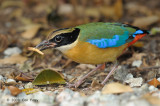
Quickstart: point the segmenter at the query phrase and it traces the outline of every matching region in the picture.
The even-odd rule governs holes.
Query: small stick
[[[140,70],[141,71],[145,71],[143,70],[147,71],[144,69],[159,69],[160,67],[160,66],[151,66],[149,67],[136,68],[131,68],[130,70],[132,71],[136,69]]]

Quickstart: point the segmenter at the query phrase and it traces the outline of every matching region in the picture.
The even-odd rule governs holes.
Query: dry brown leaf
[[[142,27],[146,27],[159,21],[160,18],[157,16],[147,16],[149,17],[144,17],[136,18],[133,23],[134,26]]]
[[[26,57],[22,56],[19,54],[15,54],[7,58],[1,59],[0,60],[0,64],[20,64],[24,63],[27,59]]]
[[[150,93],[143,96],[143,98],[148,99],[146,100],[150,102],[150,103],[155,105],[158,106],[160,105],[160,98],[156,97],[157,96],[152,96],[152,94]]]
[[[134,53],[132,57],[127,60],[127,64],[129,64],[136,60],[142,60],[142,57],[147,55],[145,54],[147,53]]]
[[[26,39],[32,39],[36,34],[41,26],[38,24],[34,25],[32,25],[28,26],[28,29],[24,32],[23,32],[21,36]]]
[[[126,10],[130,13],[128,14],[134,14],[138,13],[148,15],[146,16],[152,15],[153,10],[142,4],[140,4],[137,2],[130,2],[126,4],[125,5]]]
[[[93,7],[91,8],[86,8],[85,12],[85,16],[88,17],[93,17],[97,19],[101,18],[100,17],[100,13],[97,8]]]
[[[38,89],[28,88],[21,90],[26,93],[28,96],[28,94],[32,94],[37,92],[41,90]]]
[[[123,14],[123,5],[122,0],[117,0],[114,5],[114,11],[116,16],[114,18],[117,20],[121,18]]]
[[[41,38],[37,37],[39,38],[35,38],[30,42],[34,45],[38,45],[41,41]]]
[[[108,94],[119,93],[132,92],[133,92],[132,88],[129,86],[118,83],[109,83],[111,84],[107,84],[103,87],[102,92],[104,94]]]
[[[28,50],[37,52],[38,53],[42,55],[43,55],[45,54],[38,49],[33,47],[28,47]]]
[[[123,13],[123,5],[122,0],[117,0],[113,6],[109,6],[105,7],[107,6],[102,6],[99,8],[99,12],[107,18],[111,18],[116,20],[122,17]]]
[[[21,73],[14,78],[18,81],[33,81],[33,77],[23,74],[25,73]]]
[[[98,87],[102,87],[102,86],[97,80],[93,80],[91,84],[92,89],[93,88]]]
[[[1,8],[5,8],[13,6],[19,7],[23,7],[24,5],[22,1],[14,1],[10,0],[12,1],[8,0],[10,1],[5,0],[3,3],[2,1]]]
[[[148,84],[153,85],[155,87],[159,86],[160,84],[160,83],[155,77],[154,79],[148,82]]]
[[[18,88],[14,86],[9,86],[8,88],[13,96],[16,96],[22,92],[23,91]]]

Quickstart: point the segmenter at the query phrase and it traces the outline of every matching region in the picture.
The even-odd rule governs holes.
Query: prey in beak
[[[47,40],[45,40],[43,41],[34,48],[36,48],[40,50],[41,51],[46,49],[53,48],[55,47],[56,43],[50,42]]]

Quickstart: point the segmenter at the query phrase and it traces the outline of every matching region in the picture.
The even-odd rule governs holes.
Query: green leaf
[[[61,84],[65,84],[65,80],[63,78],[61,74],[53,70],[49,69],[44,69],[44,70],[40,72],[38,76],[36,77],[32,83],[34,85],[44,85],[56,83]]]

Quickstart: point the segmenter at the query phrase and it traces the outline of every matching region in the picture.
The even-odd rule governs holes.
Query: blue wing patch
[[[125,39],[121,39],[121,42],[120,40],[120,36],[118,35],[114,35],[113,38],[109,39],[105,38],[100,39],[96,39],[88,40],[87,42],[91,43],[91,44],[95,45],[100,48],[114,47],[117,47],[122,45],[126,43],[126,40],[128,37]]]
[[[129,32],[127,31],[122,35],[115,35],[110,39],[106,38],[98,39],[90,39],[86,41],[98,47],[99,48],[115,47],[118,47],[126,43],[128,38],[129,38]],[[137,30],[136,32],[132,34],[133,39],[137,34],[142,34],[145,32],[141,30]]]
[[[142,34],[145,33],[141,30],[137,30],[132,36],[134,37],[138,34]]]

